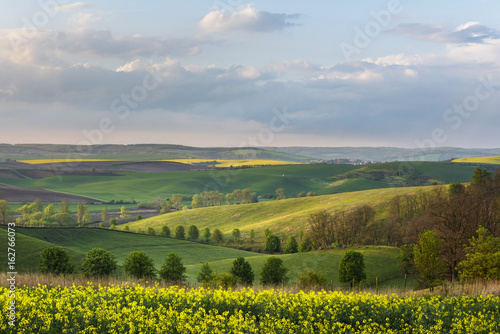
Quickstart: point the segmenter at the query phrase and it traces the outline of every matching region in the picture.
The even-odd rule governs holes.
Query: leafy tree
[[[83,274],[87,277],[98,277],[98,278],[110,276],[117,268],[117,263],[114,255],[107,251],[101,248],[93,248],[88,252],[83,260],[83,263],[80,269]]]
[[[127,257],[124,262],[123,268],[127,274],[135,278],[140,279],[151,279],[156,277],[156,270],[154,266],[153,260],[143,251],[132,251]]]
[[[44,212],[44,216],[46,217],[50,217],[54,216],[55,212],[54,206],[53,204],[49,204],[45,209]]]
[[[310,234],[316,245],[321,246],[325,249],[333,243],[334,239],[334,232],[333,217],[325,209],[316,213],[310,214],[308,221],[310,228]]]
[[[217,284],[222,288],[227,290],[227,289],[235,287],[237,283],[237,279],[234,275],[226,273],[224,273],[217,277]]]
[[[309,252],[313,250],[314,248],[312,240],[310,236],[309,235],[305,235],[302,239],[302,240],[299,244],[298,251],[302,253],[303,252]]]
[[[341,260],[339,267],[338,277],[341,282],[349,282],[352,288],[353,286],[353,280],[356,282],[360,282],[366,279],[365,267],[363,254],[352,250],[346,252]]]
[[[275,253],[279,253],[281,248],[281,243],[279,237],[275,235],[269,235],[266,237],[266,241],[264,251],[272,254]]]
[[[227,204],[230,205],[236,204],[235,203],[235,195],[233,193],[229,193],[225,195],[225,199]]]
[[[222,232],[218,229],[214,229],[213,233],[212,234],[212,238],[215,243],[219,244],[223,242],[224,240]]]
[[[187,235],[188,233],[188,239],[192,241],[197,241],[199,238],[199,232],[198,228],[194,225],[191,225],[188,229]]]
[[[270,229],[268,228],[267,227],[264,231],[264,237],[266,238],[270,235],[272,234]]]
[[[0,222],[2,222],[2,224],[7,224],[10,220],[11,210],[9,204],[6,200],[0,200]]]
[[[465,185],[462,183],[458,182],[454,182],[450,184],[448,190],[450,195],[455,196],[453,195],[464,194],[465,192]]]
[[[106,207],[105,206],[102,210],[102,214],[101,217],[102,221],[106,222],[107,221],[109,220],[109,215],[108,211]]]
[[[171,233],[171,232],[168,226],[167,225],[163,225],[161,228],[160,233],[159,235],[165,237],[170,237]]]
[[[185,230],[183,226],[181,225],[177,225],[174,231],[174,238],[179,239],[185,239]]]
[[[410,245],[405,244],[401,246],[400,251],[398,258],[398,267],[402,270],[404,274],[412,274],[414,270],[415,264],[414,265],[413,247]]]
[[[130,232],[130,228],[129,225],[125,225],[123,230],[128,232],[129,230]]]
[[[155,236],[156,234],[156,232],[154,228],[152,227],[148,227],[147,232],[148,236],[149,235]]]
[[[40,257],[38,270],[42,273],[49,273],[54,275],[69,274],[73,273],[73,267],[70,262],[69,255],[68,251],[59,246],[55,246],[46,248],[42,251]]]
[[[469,242],[469,246],[465,248],[465,255],[466,259],[458,264],[460,276],[467,279],[476,279],[478,278],[486,281],[494,279],[500,279],[500,238],[496,238],[490,234],[488,230],[481,226],[477,231],[478,237],[472,237]]]
[[[298,243],[295,237],[294,236],[290,236],[284,249],[284,252],[288,254],[293,253],[297,253],[298,251]]]
[[[161,205],[160,214],[170,213],[169,212],[171,211],[172,207],[172,203],[168,200],[167,200]]]
[[[143,219],[142,215],[137,215],[136,217],[136,221],[142,220]]]
[[[474,171],[472,176],[471,185],[476,186],[482,186],[488,184],[492,179],[492,174],[486,169],[481,169],[480,167],[476,167]]]
[[[99,225],[99,228],[105,228],[104,224],[102,221]]]
[[[277,199],[279,199],[277,200],[286,199],[285,190],[284,188],[277,188],[279,189],[275,189],[277,190],[275,191],[278,197]]]
[[[304,191],[302,191],[297,194],[297,198],[307,197],[306,196],[306,192]]]
[[[83,224],[87,224],[91,222],[92,221],[92,217],[89,211],[87,210],[89,209],[86,209],[83,216],[82,222]]]
[[[193,209],[196,208],[200,208],[204,206],[204,203],[202,198],[197,194],[195,194],[194,196],[193,194],[191,205]]]
[[[308,269],[298,274],[298,284],[300,288],[305,289],[315,287],[322,287],[326,285],[326,278],[310,269]]]
[[[230,269],[230,273],[236,277],[238,281],[239,282],[245,285],[252,285],[253,283],[254,278],[254,274],[251,266],[249,262],[247,261],[242,257],[237,257],[233,262],[232,268]]]
[[[172,202],[173,200],[172,206],[177,210],[181,210],[182,201],[183,199],[183,195],[181,194],[174,194],[176,195],[172,195]]]
[[[254,240],[255,238],[255,233],[254,229],[251,229],[249,233],[250,244],[251,242],[252,244],[256,241]]]
[[[138,227],[135,231],[135,233],[140,234],[142,233],[142,228]]]
[[[413,252],[415,265],[419,272],[419,277],[420,281],[425,287],[429,287],[432,292],[434,287],[439,284],[441,275],[443,274],[445,268],[443,263],[441,261],[441,242],[432,231],[427,231],[419,235],[420,240],[418,245],[414,245],[414,249]]]
[[[127,218],[131,216],[130,212],[127,210],[125,206],[122,206],[120,212],[120,218],[125,219],[123,218]]]
[[[169,282],[181,282],[185,280],[186,276],[184,275],[186,271],[186,267],[183,265],[182,260],[179,256],[174,253],[170,253],[166,259],[164,263],[159,272],[161,278]]]
[[[62,214],[67,213],[72,213],[69,210],[69,206],[67,202],[66,201],[62,201],[60,205],[59,212],[60,213]]]
[[[208,243],[210,240],[211,236],[211,232],[209,228],[207,228],[209,227],[205,228],[203,233],[203,237],[206,243]]]
[[[84,203],[78,203],[77,208],[77,215],[76,213],[77,218],[77,222],[79,225],[84,224],[84,221],[85,215],[88,211],[88,210]]]
[[[110,221],[110,228],[114,229],[115,228],[117,224],[117,220],[116,218],[112,218]]]
[[[234,237],[235,242],[239,244],[240,240],[241,233],[239,229],[235,228],[236,229],[233,229],[232,233],[233,239]]]
[[[214,273],[212,269],[208,263],[204,263],[201,267],[200,273],[198,274],[197,278],[197,282],[202,283],[205,285],[212,283],[214,278]]]
[[[288,269],[284,267],[282,259],[275,257],[271,257],[267,259],[267,261],[262,269],[261,276],[261,283],[264,285],[274,285],[274,286],[287,283],[288,279],[287,275]]]

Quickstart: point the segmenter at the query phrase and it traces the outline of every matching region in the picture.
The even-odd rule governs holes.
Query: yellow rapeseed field
[[[62,163],[83,162],[98,162],[109,161],[113,161],[115,160],[103,159],[43,159],[39,160],[19,160],[18,162],[29,164],[43,164]]]
[[[7,311],[9,290],[4,287],[0,288],[1,325],[0,333],[213,333],[367,333],[500,333],[500,296],[470,297],[413,296],[404,297],[364,294],[345,294],[340,292],[290,293],[279,290],[256,291],[249,289],[235,292],[200,288],[187,291],[181,288],[147,288],[140,286],[115,286],[105,287],[88,285],[66,288],[42,286],[16,289],[15,327],[8,324]]]
[[[452,160],[452,162],[463,163],[474,163],[493,164],[500,164],[500,156],[492,156],[490,157],[482,157],[466,158],[456,159]]]
[[[215,160],[207,159],[172,159],[170,160],[160,160],[162,161],[173,162],[187,164],[201,164],[206,163],[210,164],[215,163],[215,166],[223,168],[232,167],[260,166],[267,166],[271,165],[274,166],[283,165],[300,164],[302,163],[273,160],[260,160],[256,159],[252,160],[229,160],[219,159]]]

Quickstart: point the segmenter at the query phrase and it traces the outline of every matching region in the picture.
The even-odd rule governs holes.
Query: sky
[[[385,146],[414,148],[437,147],[498,148],[500,141],[500,0],[389,0],[327,1],[269,0],[263,1],[225,0],[155,1],[108,0],[75,2],[68,0],[7,1],[0,12],[0,143],[51,143],[76,145],[152,143],[231,147],[266,146]]]

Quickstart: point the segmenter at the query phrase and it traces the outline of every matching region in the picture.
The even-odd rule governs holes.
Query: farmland
[[[500,165],[500,156],[493,156],[489,157],[481,157],[467,158],[455,159],[451,162],[458,163],[479,164],[489,164]]]

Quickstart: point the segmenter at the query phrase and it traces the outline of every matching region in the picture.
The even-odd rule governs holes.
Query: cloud
[[[466,43],[484,43],[490,39],[500,39],[500,31],[485,26],[478,22],[468,22],[451,31],[442,25],[421,24],[417,23],[401,24],[397,27],[391,30],[392,33],[415,39],[449,44]]]
[[[86,27],[93,23],[100,21],[102,19],[99,17],[97,17],[92,14],[88,13],[78,13],[74,15],[68,20],[68,24],[73,27]]]
[[[234,12],[213,10],[198,23],[200,27],[209,33],[215,33],[233,31],[262,32],[270,32],[278,30],[282,30],[287,27],[296,25],[295,23],[289,22],[300,18],[299,14],[290,15],[278,13],[272,13],[258,10],[250,6]]]
[[[53,10],[58,11],[65,12],[69,12],[76,11],[90,7],[90,3],[84,2],[76,2],[74,3],[69,4],[58,6],[59,7],[54,7]]]

